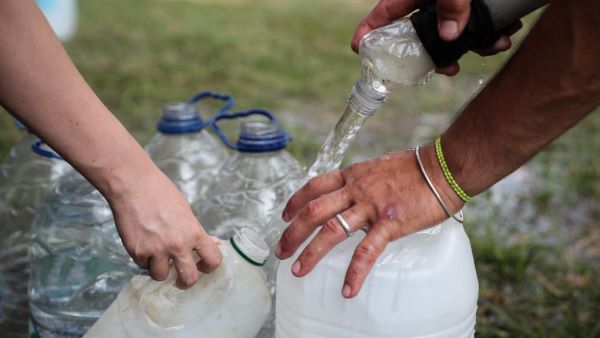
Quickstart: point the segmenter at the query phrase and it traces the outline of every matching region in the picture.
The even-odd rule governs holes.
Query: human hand
[[[148,269],[152,278],[159,281],[165,280],[169,273],[169,262],[172,258],[178,277],[176,286],[183,289],[191,286],[198,280],[198,270],[207,273],[215,269],[221,263],[222,255],[217,245],[218,241],[207,234],[195,218],[189,205],[183,196],[161,171],[157,169],[150,176],[142,179],[133,179],[127,182],[128,188],[117,196],[107,198],[112,209],[119,233],[126,249],[133,259],[140,267]],[[201,258],[196,263],[195,254]]]
[[[322,226],[316,235],[306,247],[292,266],[292,273],[299,278],[310,272],[324,255],[336,245],[347,238],[346,233],[335,218],[335,214],[341,214],[351,227],[352,231],[362,230],[367,233],[355,250],[346,274],[342,294],[346,299],[357,295],[367,275],[378,257],[383,251],[389,242],[412,233],[435,225],[448,218],[425,181],[416,162],[414,151],[408,150],[388,154],[379,158],[350,166],[344,169],[319,176],[310,181],[290,199],[283,213],[283,219],[287,222],[294,220],[284,231],[275,251],[277,258],[284,259],[291,257],[299,247],[318,227]],[[427,146],[420,151],[426,172],[443,199],[452,212],[457,212],[464,204],[447,183],[439,166],[432,146]]]
[[[396,20],[401,18],[426,5],[429,2],[425,0],[381,0],[373,9],[359,24],[352,39],[351,46],[354,51],[358,52],[360,42],[364,35],[375,29],[389,24]],[[469,19],[470,9],[470,0],[437,0],[437,14],[439,35],[443,40],[450,41],[457,39],[462,33]],[[509,49],[512,45],[510,36],[522,27],[520,20],[514,24],[501,31],[502,35],[493,45],[476,51],[479,54],[483,56],[493,55]],[[457,74],[460,68],[457,62],[446,67],[437,68],[436,72],[450,76]]]

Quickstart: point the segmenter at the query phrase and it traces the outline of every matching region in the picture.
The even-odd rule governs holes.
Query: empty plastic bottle
[[[232,234],[237,227],[248,227],[264,235],[269,230],[265,229],[279,204],[293,192],[296,182],[305,175],[303,168],[285,149],[290,139],[271,113],[258,109],[242,112],[218,115],[212,124],[217,133],[229,147],[237,151],[225,162],[206,195],[206,199],[198,201],[193,207],[200,221],[209,233],[220,238],[226,238]],[[259,114],[269,120],[260,120],[245,121],[240,124],[240,133],[237,142],[233,145],[215,123],[222,119],[235,119]]]
[[[1,297],[4,315],[0,325],[0,331],[3,337],[26,337],[28,330],[28,315],[27,284],[29,277],[29,269],[28,248],[31,226],[36,211],[46,198],[55,182],[71,167],[32,134],[27,134],[19,143],[12,148],[0,167],[0,279],[2,280]]]
[[[61,178],[36,216],[33,227],[30,246],[31,274],[29,292],[32,330],[41,338],[68,337],[81,337],[108,307],[134,274],[140,272],[125,250],[117,232],[110,207],[101,194],[80,174],[73,170]]]
[[[227,158],[227,152],[217,139],[205,130],[208,123],[203,120],[195,106],[199,101],[208,98],[225,101],[225,105],[219,110],[219,114],[232,108],[234,104],[233,98],[228,95],[210,92],[203,92],[196,95],[188,102],[171,103],[164,106],[163,115],[157,126],[158,132],[150,141],[146,147],[147,152],[157,165],[176,185],[190,203],[203,199],[208,187]]]
[[[222,338],[254,338],[270,310],[271,301],[262,266],[269,253],[269,249],[260,235],[249,229],[241,229],[228,241],[221,242],[220,247],[223,254],[222,264],[210,274],[201,274],[197,283],[188,290],[180,290],[174,286],[176,276],[172,267],[168,280],[161,282],[157,282],[146,276],[134,276],[115,301],[84,337],[91,338],[109,337],[114,338],[194,338],[199,337]]]

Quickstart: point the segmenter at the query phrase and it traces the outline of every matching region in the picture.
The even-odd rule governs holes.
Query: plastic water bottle
[[[117,232],[110,207],[101,194],[82,176],[74,170],[60,179],[45,203],[39,210],[34,222],[30,244],[31,274],[29,292],[32,330],[40,337],[81,337],[108,307],[134,274],[140,272],[125,250]]]
[[[360,338],[396,337],[459,338],[473,338],[478,294],[478,283],[469,241],[461,225],[453,220],[448,220],[441,225],[413,234],[390,243],[378,259],[358,295],[352,299],[345,299],[341,294],[345,273],[357,245],[365,235],[361,231],[334,248],[321,260],[310,274],[301,278],[294,277],[290,272],[291,266],[301,251],[291,258],[280,263],[277,276],[276,319],[276,338],[306,337],[315,338],[335,337]]]
[[[470,12],[469,19],[462,34],[455,41],[446,41],[441,39],[437,28],[437,10],[435,1],[408,17],[403,18],[383,27],[373,30],[362,39],[359,50],[363,66],[369,69],[375,78],[374,82],[385,87],[389,86],[390,82],[404,86],[424,83],[428,80],[435,67],[445,67],[454,63],[470,50],[475,50],[491,46],[500,36],[500,32],[524,16],[548,3],[548,0],[471,0],[470,5]]]
[[[268,232],[266,226],[279,204],[293,192],[296,182],[305,175],[303,168],[285,149],[290,139],[271,113],[263,110],[255,109],[244,112],[218,115],[211,125],[227,145],[236,151],[225,163],[206,194],[206,199],[197,202],[193,208],[200,221],[211,235],[226,239],[238,227],[248,227],[264,235]],[[235,119],[259,114],[268,120],[257,120],[243,121],[240,125],[240,134],[235,144],[228,139],[216,124],[220,119]]]
[[[146,150],[157,165],[174,183],[190,203],[203,199],[208,187],[227,158],[227,152],[217,139],[205,130],[208,123],[203,120],[195,106],[199,101],[209,98],[225,101],[225,105],[220,109],[219,113],[229,110],[234,104],[233,98],[228,95],[210,92],[203,92],[196,95],[188,102],[171,103],[164,106],[163,115],[157,126],[158,132],[150,141],[146,147]]]
[[[11,149],[9,154],[0,166],[0,279],[2,283],[1,293],[2,307],[4,315],[0,325],[0,330],[2,337],[26,337],[28,330],[28,317],[27,282],[29,278],[29,269],[28,248],[31,225],[37,208],[42,204],[54,184],[71,167],[32,134],[27,134],[20,142]]]
[[[115,301],[84,337],[91,338],[109,337],[114,338],[159,338],[194,338],[199,337],[222,338],[253,338],[260,328],[270,310],[271,304],[270,293],[267,287],[264,273],[260,267],[268,256],[269,250],[261,236],[249,229],[241,229],[228,241],[221,242],[220,247],[223,254],[223,262],[218,268],[209,274],[202,274],[194,286],[186,290],[180,290],[174,286],[176,276],[172,267],[169,279],[163,282],[157,282],[146,276],[134,276]]]
[[[48,21],[59,39],[64,42],[69,41],[74,35],[76,31],[77,21],[77,0],[36,0],[36,2]]]

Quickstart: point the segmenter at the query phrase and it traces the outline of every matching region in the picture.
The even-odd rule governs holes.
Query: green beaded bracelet
[[[444,157],[442,149],[441,141],[441,137],[438,137],[435,141],[435,148],[438,161],[446,179],[448,183],[452,188],[455,193],[465,202],[469,202],[472,198],[467,194],[464,191],[459,185],[453,177],[447,164]]]

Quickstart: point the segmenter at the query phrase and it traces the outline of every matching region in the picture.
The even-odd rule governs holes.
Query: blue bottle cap
[[[266,110],[258,109],[254,109],[246,111],[233,113],[220,114],[210,121],[211,126],[217,134],[228,147],[241,152],[269,152],[284,149],[291,140],[291,138],[277,121],[274,115]],[[267,118],[267,120],[259,121],[245,121],[240,124],[240,133],[236,143],[231,142],[219,127],[216,122],[222,119],[234,119],[251,116],[254,115],[261,115]]]
[[[189,99],[188,102],[177,102],[166,104],[163,108],[163,114],[160,121],[157,125],[157,129],[162,133],[167,134],[178,134],[198,132],[204,128],[208,123],[201,118],[200,114],[195,105],[202,100],[209,99],[224,101],[224,105],[219,109],[217,114],[223,113],[231,109],[235,103],[234,99],[229,95],[216,92],[204,91],[196,94]]]
[[[207,125],[202,119],[197,109],[191,104],[184,102],[167,103],[163,108],[163,114],[157,125],[157,129],[162,133],[167,134],[179,134],[197,132],[203,129]]]

